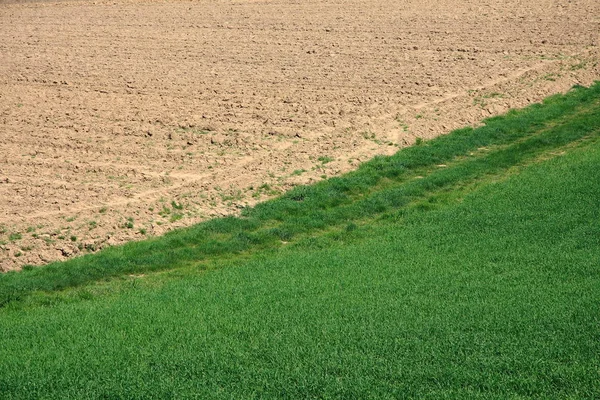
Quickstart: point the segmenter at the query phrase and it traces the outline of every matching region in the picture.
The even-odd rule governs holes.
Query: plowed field
[[[599,79],[600,3],[596,0],[549,1],[487,0],[400,1],[382,0],[318,0],[156,1],[0,2],[0,270],[16,269],[26,264],[37,265],[97,250],[105,246],[155,235],[214,216],[225,215],[296,185],[336,175],[377,154],[392,154],[398,148],[530,103],[551,94]]]

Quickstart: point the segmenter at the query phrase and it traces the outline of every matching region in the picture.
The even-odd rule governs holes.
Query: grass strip
[[[22,300],[36,291],[51,292],[113,277],[170,269],[205,260],[212,260],[281,246],[281,242],[312,234],[355,221],[371,218],[428,198],[434,193],[456,186],[472,183],[488,175],[507,170],[539,155],[591,135],[597,135],[600,124],[599,115],[600,82],[589,88],[577,87],[564,95],[558,95],[522,110],[513,110],[506,115],[485,120],[485,125],[477,129],[465,128],[414,147],[404,149],[390,157],[378,157],[360,166],[357,171],[309,186],[297,187],[279,198],[258,205],[244,211],[241,217],[230,217],[211,220],[192,227],[171,232],[165,236],[106,249],[98,253],[39,268],[30,268],[18,273],[8,273],[0,276],[0,307]]]

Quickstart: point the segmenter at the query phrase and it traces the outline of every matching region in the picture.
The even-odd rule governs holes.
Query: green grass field
[[[0,276],[0,399],[268,398],[334,398],[517,399],[522,398],[591,399],[600,397],[600,83],[588,88],[579,87],[534,106],[485,121],[481,128],[461,130],[386,157],[378,157],[350,174],[307,187],[300,187],[276,199],[245,210],[242,216],[214,220],[152,240],[128,244],[67,262]]]

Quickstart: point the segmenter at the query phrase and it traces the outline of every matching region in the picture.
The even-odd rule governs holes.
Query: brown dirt
[[[166,2],[147,1],[25,2],[0,2],[0,271],[59,260],[130,240],[137,240],[214,216],[229,214],[290,187],[348,171],[376,154],[391,154],[419,137],[430,138],[498,113],[535,102],[552,93],[568,90],[574,84],[587,85],[599,77],[600,3],[596,0],[549,1],[493,0],[398,1],[386,0],[210,0]]]

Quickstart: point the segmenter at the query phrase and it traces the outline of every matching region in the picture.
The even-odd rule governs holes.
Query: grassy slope
[[[143,279],[119,279],[96,284],[98,277],[55,287],[71,289],[52,295],[35,292],[39,271],[8,275],[0,283],[12,297],[0,312],[0,393],[7,398],[183,398],[313,397],[522,398],[592,398],[600,396],[600,311],[600,113],[600,86],[580,90],[529,111],[489,122],[485,132],[462,131],[388,158],[375,160],[355,174],[310,188],[301,188],[281,199],[248,211],[247,218],[222,220],[167,236],[166,242],[130,245],[103,255],[53,266],[55,271],[120,255],[148,246],[158,252],[171,248],[170,256],[162,259],[147,249],[144,263],[164,259],[173,270],[150,274]],[[240,245],[208,253],[204,240]],[[132,272],[165,270],[167,266],[145,267],[138,259]],[[214,269],[202,272],[212,256]],[[292,242],[283,248],[280,239]]]

